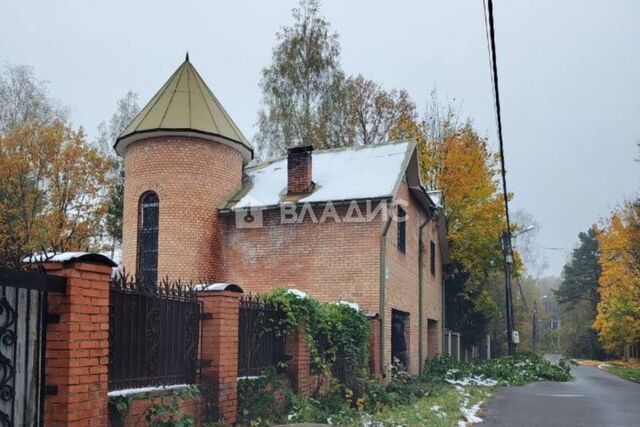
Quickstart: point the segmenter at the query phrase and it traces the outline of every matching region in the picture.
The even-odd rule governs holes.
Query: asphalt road
[[[600,426],[633,427],[640,426],[640,385],[617,377],[594,367],[574,366],[571,371],[575,379],[567,383],[551,382],[539,382],[520,387],[508,387],[497,390],[484,411],[484,423],[479,425],[483,427],[540,426],[558,427],[567,426]]]

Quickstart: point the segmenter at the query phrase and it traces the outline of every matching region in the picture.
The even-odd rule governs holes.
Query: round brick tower
[[[222,270],[220,252],[221,243],[218,222],[218,208],[224,200],[240,187],[244,164],[251,160],[253,153],[248,142],[189,61],[188,57],[118,138],[114,149],[124,158],[125,176],[123,226],[123,264],[127,272],[136,274],[145,281],[152,282],[168,277],[185,281],[217,280]]]

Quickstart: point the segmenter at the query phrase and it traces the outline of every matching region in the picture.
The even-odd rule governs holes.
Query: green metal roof
[[[238,149],[243,153],[246,161],[251,160],[253,150],[247,140],[190,62],[187,54],[186,59],[148,103],[125,129],[118,138],[115,145],[116,151],[123,156],[127,144],[148,136],[160,134],[165,135],[182,134],[196,136],[225,143]]]

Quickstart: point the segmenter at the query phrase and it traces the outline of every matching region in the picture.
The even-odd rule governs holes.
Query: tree
[[[605,348],[611,351],[618,351],[624,346],[640,342],[640,198],[632,202],[629,202],[614,211],[612,215],[605,223],[602,231],[598,236],[601,251],[599,259],[602,270],[599,281],[600,302],[597,307],[597,314],[594,325]]]
[[[368,145],[381,143],[389,140],[392,133],[399,133],[404,123],[409,123],[416,119],[416,107],[406,90],[395,90],[387,91],[378,83],[360,76],[351,77],[346,81],[347,105],[347,138],[350,144],[359,145]]]
[[[496,178],[496,157],[487,149],[487,141],[477,134],[469,120],[462,122],[452,106],[441,107],[434,92],[426,119],[420,124],[414,124],[412,128],[421,131],[419,138],[422,176],[427,185],[433,189],[441,189],[444,195],[452,262],[456,270],[468,276],[462,287],[454,275],[450,276],[446,284],[448,299],[446,319],[450,327],[461,332],[469,344],[478,341],[485,332],[490,319],[498,313],[496,302],[498,293],[492,291],[495,281],[495,275],[501,271],[503,264],[503,257],[499,239],[505,223],[501,196]]]
[[[596,332],[592,327],[596,314],[596,306],[599,300],[598,283],[601,272],[599,261],[600,251],[597,236],[599,230],[593,225],[588,231],[579,233],[579,244],[572,252],[571,259],[564,266],[560,285],[554,293],[560,306],[562,323],[563,350],[572,357],[579,357],[602,358],[604,355],[602,347],[598,341]]]
[[[122,225],[124,190],[124,170],[123,159],[116,154],[113,146],[118,137],[139,112],[138,95],[129,90],[126,95],[118,101],[116,111],[108,122],[104,121],[98,126],[98,136],[96,144],[102,152],[103,156],[111,162],[111,169],[108,176],[108,193],[109,201],[105,219],[105,230],[110,242],[111,258],[114,258],[115,251],[122,244]]]
[[[345,119],[344,75],[341,69],[339,60],[340,50],[337,33],[331,31],[329,22],[319,13],[319,0],[301,0],[299,7],[293,9],[294,24],[284,27],[277,35],[278,43],[273,52],[272,64],[263,70],[260,84],[263,94],[263,108],[259,112],[258,122],[259,130],[256,137],[261,155],[272,156],[283,154],[288,147],[299,145],[312,145],[318,148],[328,148],[343,145],[343,133],[340,125]]]
[[[599,246],[595,227],[591,227],[586,233],[582,232],[579,235],[580,244],[572,253],[571,260],[563,267],[563,279],[559,288],[556,292],[559,304],[566,304],[571,307],[583,300],[588,302],[594,309],[599,300],[598,286],[598,282],[601,272],[601,268],[598,261],[599,257]]]
[[[14,124],[9,132],[0,136],[0,244],[5,262],[11,265],[20,265],[22,258],[29,253],[51,250],[59,252],[70,250],[100,249],[101,224],[106,208],[106,175],[109,169],[109,164],[96,149],[87,143],[82,130],[75,131],[62,122],[56,121],[49,125],[33,121],[26,124]]]
[[[46,84],[35,77],[31,68],[23,65],[6,65],[0,72],[0,133],[6,133],[14,124],[24,124],[31,121],[37,121],[50,125],[54,120],[65,121],[67,116],[67,109],[58,105],[49,96]]]
[[[534,278],[539,278],[548,265],[545,254],[539,248],[536,242],[540,228],[538,221],[529,213],[521,209],[512,213],[512,220],[519,230],[531,227],[528,231],[517,235],[513,240],[513,244],[519,255],[522,261],[522,267],[525,275]]]

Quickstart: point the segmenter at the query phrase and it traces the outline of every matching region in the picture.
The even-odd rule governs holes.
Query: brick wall
[[[50,293],[48,297],[48,313],[60,315],[59,322],[47,325],[45,364],[46,368],[46,384],[57,386],[57,394],[46,396],[45,403],[45,426],[107,426],[108,365],[109,289],[110,266],[76,262],[67,264],[51,263],[44,265],[49,274],[67,277],[67,286],[65,294]]]
[[[387,233],[386,244],[386,302],[384,328],[382,335],[385,345],[385,364],[391,364],[391,311],[394,309],[410,313],[409,326],[410,335],[407,341],[409,348],[410,371],[416,375],[422,362],[419,358],[419,283],[419,226],[425,222],[426,215],[417,204],[410,194],[407,185],[403,183],[400,187],[394,201],[404,200],[410,202],[408,206],[404,206],[407,215],[406,226],[406,245],[404,254],[397,248],[397,222],[392,221]],[[430,273],[429,243],[432,239],[438,248],[438,240],[434,221],[423,228],[423,244],[424,248],[423,259],[423,308],[422,353],[424,358],[428,355],[428,349],[427,318],[440,318],[441,314],[441,270],[440,257],[437,252],[435,276]]]
[[[302,224],[280,224],[280,211],[263,212],[264,227],[252,229],[236,228],[234,214],[227,214],[224,219],[223,234],[224,245],[223,256],[225,269],[223,281],[239,284],[246,292],[267,292],[279,287],[299,289],[322,301],[350,300],[359,303],[364,310],[377,312],[379,304],[379,274],[380,220],[366,223],[336,223],[330,218],[324,224],[312,223],[308,214]],[[345,216],[348,207],[337,207],[339,215]],[[322,214],[322,207],[314,212],[319,219]]]
[[[171,393],[158,393],[150,394],[147,393],[133,396],[129,408],[119,421],[111,418],[110,425],[121,427],[146,426],[145,415],[148,407],[155,403],[160,403],[163,405],[171,405]],[[199,400],[183,399],[178,399],[178,406],[183,413],[192,415],[194,417],[195,425],[200,425],[204,417],[204,412],[206,409],[206,399],[203,394]]]
[[[231,147],[196,138],[178,137],[161,137],[138,141],[128,146],[125,155],[125,183],[123,229],[123,264],[129,272],[136,273],[138,210],[140,196],[147,191],[155,191],[159,197],[159,279],[167,275],[175,279],[199,281],[208,278],[218,278],[221,262],[217,256],[220,252],[220,237],[217,231],[217,209],[222,201],[240,187],[242,174],[242,155]]]

